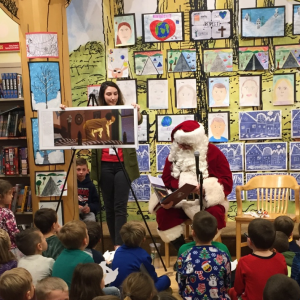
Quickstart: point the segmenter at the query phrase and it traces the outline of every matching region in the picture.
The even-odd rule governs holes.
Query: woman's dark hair
[[[101,288],[101,282],[103,278],[103,271],[100,265],[93,263],[86,263],[84,264],[78,264],[75,269],[73,274],[69,296],[69,300],[85,300],[92,299],[98,296],[103,296],[104,294]]]
[[[113,87],[117,89],[118,93],[118,100],[116,104],[117,105],[124,105],[124,98],[122,93],[118,85],[111,81],[107,81],[102,83],[100,88],[98,101],[100,106],[106,106],[107,104],[105,101],[104,93],[108,87]]]

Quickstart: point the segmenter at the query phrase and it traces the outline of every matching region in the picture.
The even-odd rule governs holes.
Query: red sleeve
[[[164,171],[163,169],[162,179],[166,187],[170,189],[175,190],[179,188],[178,185],[179,179],[175,179],[171,174],[171,170],[172,164],[168,159],[168,157],[167,157],[165,162]]]
[[[241,258],[238,263],[236,270],[234,285],[234,288],[238,296],[240,296],[245,290],[245,286],[243,270],[243,259]]]

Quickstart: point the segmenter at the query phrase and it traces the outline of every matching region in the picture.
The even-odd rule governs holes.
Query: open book
[[[180,188],[173,192],[165,187],[163,180],[161,178],[155,177],[148,175],[151,185],[159,200],[161,204],[167,204],[173,201],[173,207],[177,204],[182,200],[187,198],[188,196],[196,187],[195,185],[187,184],[184,185]]]

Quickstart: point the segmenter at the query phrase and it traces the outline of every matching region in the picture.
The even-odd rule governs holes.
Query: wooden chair
[[[299,186],[295,178],[289,175],[264,175],[251,178],[246,185],[236,187],[237,210],[236,223],[236,257],[238,260],[241,256],[241,247],[247,246],[247,242],[241,242],[241,224],[248,224],[255,218],[249,215],[245,215],[242,210],[242,205],[241,192],[256,189],[257,191],[257,210],[264,210],[268,212],[269,216],[268,220],[273,221],[280,215],[287,215],[297,222],[299,222]],[[287,214],[288,203],[289,199],[290,189],[294,190],[295,196],[295,214]]]

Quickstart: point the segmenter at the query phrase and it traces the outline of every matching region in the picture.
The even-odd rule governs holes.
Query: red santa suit
[[[225,219],[225,215],[228,210],[229,204],[225,197],[231,193],[233,184],[231,171],[227,160],[223,153],[214,144],[209,144],[202,125],[195,121],[185,121],[173,129],[171,136],[173,142],[170,153],[166,160],[162,177],[166,187],[172,190],[175,190],[187,183],[198,185],[197,184],[195,161],[193,153],[197,150],[200,154],[199,168],[203,175],[203,188],[204,194],[203,201],[203,205],[206,210],[216,217],[218,224],[218,230],[226,226]],[[158,224],[158,232],[163,241],[168,242],[172,241],[179,237],[183,232],[183,222],[189,218],[192,219],[195,213],[200,211],[199,200],[193,201],[182,200],[179,204],[169,209],[165,209],[160,206],[156,206],[159,202],[154,193],[149,202],[149,211],[153,212],[156,207],[156,219]],[[178,144],[185,144],[193,147],[193,150],[181,150]],[[189,158],[185,159],[186,154]]]

